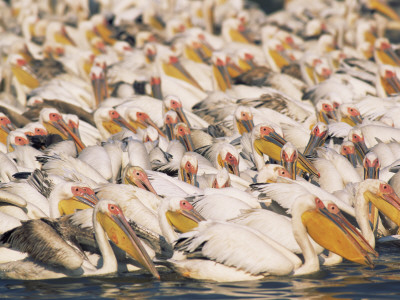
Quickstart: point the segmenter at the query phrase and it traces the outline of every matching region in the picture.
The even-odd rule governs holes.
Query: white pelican
[[[392,46],[387,38],[379,38],[375,40],[374,47],[374,55],[375,61],[381,64],[385,64],[395,66],[399,66],[400,64],[400,59],[395,53],[393,50]]]
[[[122,211],[114,201],[108,200],[103,200],[98,202],[93,210],[93,215],[92,219],[95,236],[103,259],[103,263],[101,267],[97,269],[88,262],[84,263],[83,256],[59,236],[57,232],[44,222],[40,220],[34,221],[29,221],[18,227],[2,235],[1,239],[3,243],[9,243],[9,246],[31,254],[34,260],[30,259],[15,262],[5,263],[0,265],[0,274],[4,277],[18,279],[40,279],[57,278],[69,276],[93,276],[118,272],[118,263],[114,253],[108,241],[107,236],[119,247],[124,250],[153,274],[158,279],[159,275],[140,241],[126,220]],[[39,250],[53,250],[55,256],[45,259],[42,252],[37,253],[35,249],[30,248],[34,242],[42,245],[42,249],[39,246]],[[40,233],[40,229],[48,231]],[[49,239],[51,239],[50,244],[46,245]],[[28,245],[22,244],[28,241]],[[56,244],[58,248],[53,248]]]
[[[239,216],[242,210],[245,210],[257,208],[262,208],[257,198],[256,198],[243,191],[230,187],[232,188],[216,189],[208,189],[204,192],[204,196],[202,195],[194,196],[194,200],[193,204],[195,209],[205,218],[208,220],[219,220],[223,221]]]
[[[340,149],[340,154],[347,158],[353,166],[355,168],[357,167],[358,163],[356,155],[356,150],[353,142],[349,141],[343,141],[343,142]]]
[[[43,164],[41,169],[51,174],[57,175],[70,181],[78,180],[86,183],[93,188],[97,187],[97,185],[108,182],[97,170],[82,160],[70,156],[62,153],[59,155],[47,156],[43,155],[36,158]]]
[[[73,139],[79,151],[83,150],[85,147],[81,140],[65,122],[62,116],[57,109],[51,108],[43,108],[40,113],[40,121],[46,128],[49,133],[57,134],[61,136],[64,140],[67,139]]]
[[[286,144],[286,140],[278,134],[275,131],[272,127],[265,124],[259,124],[253,128],[252,135],[253,153],[256,160],[256,165],[258,170],[265,164],[263,159],[262,154],[265,154],[276,161],[280,161],[281,148]],[[299,159],[297,164],[299,168],[313,175],[319,176],[318,170],[310,163],[306,157],[299,153]]]
[[[367,265],[373,264],[370,256],[377,255],[366,242],[361,238],[357,232],[341,215],[336,206],[331,206],[327,209],[319,199],[312,195],[298,197],[293,208],[294,212],[292,220],[294,234],[305,256],[305,262],[302,266],[297,256],[282,246],[256,230],[240,225],[218,221],[212,221],[202,222],[194,231],[181,235],[175,245],[175,250],[182,251],[184,256],[177,254],[167,261],[174,270],[187,277],[220,281],[253,280],[269,275],[287,275],[293,273],[297,275],[312,273],[319,269],[319,262],[308,237],[307,232],[325,248],[333,251],[342,256],[359,263]],[[199,256],[215,262],[211,264],[208,263],[200,270],[197,258]],[[350,230],[352,237],[346,238]],[[327,236],[327,227],[330,234]]]
[[[302,180],[293,180],[280,176],[277,181],[277,183],[273,183],[252,185],[253,190],[263,193],[268,197],[275,201],[290,213],[292,205],[297,196],[304,194],[311,193],[317,196],[323,201],[325,205],[328,205],[328,201],[332,202],[338,206],[340,210],[354,217],[355,215],[355,211],[351,204],[342,200],[334,195],[315,185],[306,181]]]
[[[375,231],[377,226],[376,224],[378,216],[374,216],[368,203],[370,202],[380,211],[386,216],[390,218],[398,227],[400,222],[398,218],[398,212],[400,208],[400,200],[390,185],[383,181],[375,179],[367,179],[358,185],[354,201],[356,216],[357,221],[363,235],[373,248],[375,245]]]
[[[7,144],[7,137],[10,132],[11,131],[15,129],[15,127],[11,122],[9,118],[3,113],[0,113],[0,142],[5,145]]]

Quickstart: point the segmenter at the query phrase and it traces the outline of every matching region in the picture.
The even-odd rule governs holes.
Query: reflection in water
[[[100,277],[35,281],[0,280],[0,297],[16,299],[20,298],[39,299],[69,298],[80,299],[100,298],[107,299],[161,299],[222,299],[227,298],[278,299],[352,299],[356,298],[379,299],[386,298],[400,299],[400,252],[398,247],[385,245],[377,248],[380,256],[374,269],[348,262],[332,267],[323,267],[321,271],[314,274],[300,277],[269,277],[262,281],[256,281],[229,283],[202,282],[186,279],[172,273],[163,273],[161,282],[154,279],[149,275],[137,274],[125,274],[121,277]]]

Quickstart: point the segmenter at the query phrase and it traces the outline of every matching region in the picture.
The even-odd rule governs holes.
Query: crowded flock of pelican
[[[268,15],[256,6],[243,0],[83,1],[0,0],[0,278],[31,279],[90,276],[133,272],[160,279],[173,272],[188,278],[219,281],[259,280],[269,276],[293,276],[313,273],[346,260],[372,268],[379,254],[374,250],[377,243],[396,241],[400,217],[400,128],[400,60],[397,47],[387,37],[387,33],[398,28],[400,18],[388,4],[378,0],[287,0],[284,9]]]

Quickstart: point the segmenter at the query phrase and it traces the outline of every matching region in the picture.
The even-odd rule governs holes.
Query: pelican
[[[183,252],[181,255],[177,254],[167,261],[172,268],[184,276],[192,278],[219,281],[255,280],[270,275],[286,275],[290,274],[299,275],[311,273],[319,270],[319,262],[308,237],[307,232],[325,248],[356,262],[367,265],[372,265],[372,257],[376,254],[367,243],[348,222],[344,220],[336,206],[326,208],[321,200],[312,195],[297,197],[294,207],[294,214],[292,220],[293,231],[305,256],[305,263],[302,265],[298,257],[281,245],[256,230],[240,225],[218,221],[201,222],[194,231],[181,235],[175,245],[175,250]],[[196,253],[212,261],[212,264],[207,263],[200,271]],[[330,236],[326,235],[325,228],[329,228]],[[352,232],[350,238],[345,238],[349,232]],[[226,247],[226,245],[235,245],[235,247]],[[237,255],[244,252],[246,255]],[[237,249],[242,249],[238,253]]]
[[[148,178],[147,173],[139,166],[132,166],[128,165],[124,170],[122,173],[123,182],[126,184],[131,184],[135,186],[139,187],[153,193],[157,196],[157,192],[154,189]]]
[[[286,144],[286,140],[276,133],[274,129],[266,124],[259,124],[254,127],[252,133],[253,153],[256,158],[257,156],[256,164],[258,169],[260,169],[264,163],[262,156],[262,154],[265,154],[276,161],[280,161],[281,148]],[[298,167],[307,172],[311,174],[319,177],[319,173],[311,163],[301,154],[299,154]]]
[[[12,124],[10,120],[4,113],[0,113],[0,142],[5,145],[6,145],[7,141],[7,137],[10,132],[11,131],[15,129],[15,126]]]
[[[379,38],[375,40],[374,47],[374,55],[375,61],[380,63],[381,64],[385,64],[395,66],[399,66],[400,62],[400,58],[397,56],[393,50],[392,46],[387,38]]]
[[[350,161],[354,168],[356,168],[358,163],[357,161],[356,152],[355,146],[354,146],[353,142],[349,141],[344,141],[341,146],[340,150],[340,154],[344,156]]]
[[[42,170],[47,172],[51,174],[57,175],[70,181],[79,180],[87,183],[93,188],[97,187],[100,184],[108,182],[97,170],[82,160],[75,158],[63,153],[58,154],[51,156],[42,155],[37,157],[38,161],[42,162]]]
[[[288,142],[281,148],[280,159],[281,165],[287,170],[291,178],[292,179],[296,179],[297,168],[298,152],[296,148],[289,142]]]
[[[64,139],[73,139],[79,151],[84,150],[85,146],[80,139],[71,129],[65,122],[62,117],[60,113],[56,109],[52,108],[43,108],[40,114],[40,121],[46,128],[48,132],[60,135]]]
[[[121,131],[123,127],[128,129],[135,133],[137,132],[135,128],[130,125],[117,111],[108,107],[99,107],[94,114],[94,118],[96,126],[100,133],[103,138],[108,138],[113,134],[117,133]]]
[[[58,278],[69,276],[95,276],[113,273],[117,272],[118,266],[117,260],[113,251],[107,239],[108,236],[115,244],[137,260],[157,278],[161,278],[140,241],[126,220],[122,211],[114,201],[108,200],[103,200],[98,202],[93,210],[93,215],[92,219],[95,237],[103,259],[103,263],[101,267],[97,269],[90,264],[84,263],[82,255],[76,252],[74,248],[66,243],[57,232],[44,222],[40,220],[37,222],[29,221],[18,227],[2,235],[1,239],[3,244],[7,244],[11,247],[19,248],[22,251],[32,252],[33,261],[30,257],[26,260],[1,264],[0,267],[0,272],[3,277],[7,278],[31,280]],[[41,244],[44,249],[50,250],[54,244],[61,248],[57,249],[59,251],[63,248],[63,252],[55,252],[57,256],[46,260],[41,253],[34,253],[35,250],[29,247],[34,243],[45,243],[51,238],[51,245]],[[31,230],[40,236],[32,235],[28,230]],[[26,231],[26,235],[20,234]],[[40,234],[40,227],[42,231]]]

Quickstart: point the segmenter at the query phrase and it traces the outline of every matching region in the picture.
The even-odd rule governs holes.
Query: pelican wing
[[[294,201],[298,196],[305,195],[309,193],[305,188],[301,186],[296,184],[278,183],[271,183],[269,184],[260,184],[252,185],[252,188],[258,191],[258,192],[265,193],[267,197],[269,197],[280,205],[284,209],[285,209],[288,214],[291,214],[291,208]]]
[[[154,171],[147,170],[148,177],[150,181],[154,187],[158,194],[160,187],[160,194],[172,195],[175,194],[181,194],[185,196],[189,194],[201,194],[202,190],[192,185],[172,177],[166,174]],[[158,184],[159,182],[161,185],[159,188]],[[162,190],[165,193],[161,193]]]
[[[292,222],[290,218],[264,209],[254,209],[250,210],[242,211],[242,214],[228,221],[233,223],[248,226],[259,231],[270,238],[279,243],[291,251],[298,254],[302,253],[300,248],[294,237],[292,226]],[[311,242],[318,253],[324,249],[310,239]]]
[[[273,247],[260,238],[257,234],[243,226],[222,222],[205,221],[199,224],[199,226],[195,231],[189,232],[180,236],[175,245],[175,249],[182,251],[188,255],[198,252],[202,256],[220,263],[243,270],[252,274],[289,274],[293,269],[293,264],[283,255]]]
[[[296,127],[291,124],[282,124],[281,127],[284,134],[284,136],[286,140],[291,142],[300,152],[303,152],[310,138],[310,133],[309,129],[308,131],[299,124],[298,123]]]
[[[84,255],[65,242],[55,230],[45,222],[41,220],[28,220],[30,221],[23,222],[21,226],[6,232],[0,236],[0,241],[2,245],[22,252],[26,252],[35,260],[55,266],[61,266],[67,269],[72,270],[79,268],[83,262]]]
[[[206,196],[197,198],[194,203],[194,207],[204,218],[212,220],[227,220],[235,217],[240,215],[242,209],[251,209],[252,207],[239,199],[219,194],[214,194]]]
[[[328,134],[333,136],[335,137],[344,138],[348,136],[349,132],[353,127],[350,125],[344,122],[334,122],[336,123],[332,123],[328,124]]]

